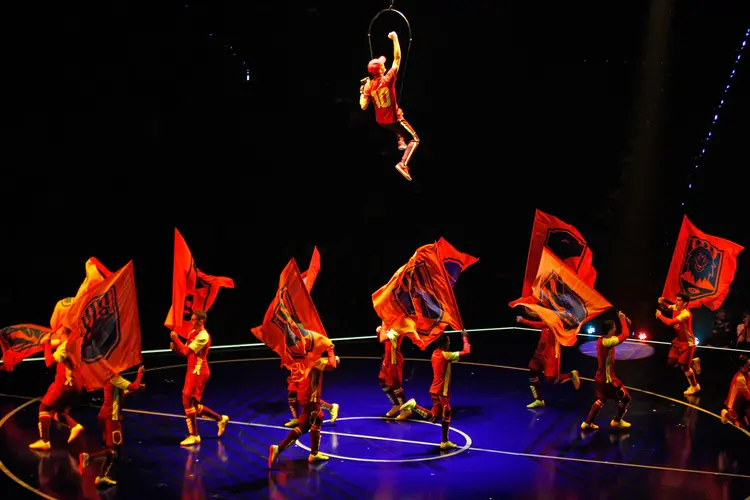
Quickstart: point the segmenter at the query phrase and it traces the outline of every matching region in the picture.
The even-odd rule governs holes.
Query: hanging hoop
[[[390,0],[390,4],[389,8],[381,10],[372,19],[369,25],[367,34],[371,60],[374,56],[371,36],[372,28],[375,22],[382,14],[390,12],[397,14],[403,19],[407,26],[409,38],[405,54],[405,57],[402,57],[403,63],[400,67],[399,75],[401,81],[397,98],[397,103],[399,102],[403,92],[403,88],[411,43],[412,43],[412,30],[409,22],[406,16],[401,12],[393,8],[394,0]]]

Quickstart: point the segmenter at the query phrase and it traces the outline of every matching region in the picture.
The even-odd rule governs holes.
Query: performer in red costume
[[[721,412],[721,418],[723,423],[729,423],[743,429],[750,430],[750,357],[745,357],[743,365],[731,381],[729,392],[724,404],[725,408]]]
[[[610,423],[610,427],[614,429],[627,429],[632,425],[622,419],[631,402],[631,398],[626,388],[617,377],[614,370],[615,360],[615,347],[625,341],[630,336],[629,321],[624,312],[618,311],[621,325],[621,334],[616,337],[617,328],[614,321],[608,320],[603,323],[607,332],[597,340],[597,356],[598,366],[595,378],[595,392],[597,399],[593,404],[587,418],[581,425],[581,430],[595,430],[599,428],[594,421],[608,399],[616,400],[618,404],[617,412],[614,418]]]
[[[686,377],[690,386],[683,394],[687,396],[699,392],[701,388],[696,379],[696,375],[701,373],[700,359],[694,357],[696,346],[692,325],[692,314],[689,309],[690,296],[683,293],[678,293],[674,304],[669,304],[663,296],[658,299],[658,305],[665,309],[673,311],[673,318],[667,318],[660,311],[656,310],[656,318],[665,324],[674,328],[675,334],[668,356],[668,362],[669,366],[679,365]]]
[[[404,405],[407,400],[402,386],[404,358],[401,351],[401,347],[404,337],[391,328],[385,335],[386,338],[383,342],[385,348],[379,375],[380,382],[380,386],[388,398],[392,405],[391,409],[384,416],[391,418],[400,412],[400,408]],[[384,324],[375,329],[379,337],[384,326]],[[401,420],[407,418],[405,415]]]
[[[399,417],[399,421],[404,413],[407,419],[413,411],[426,420],[430,422],[442,421],[442,440],[440,446],[441,451],[458,447],[449,440],[449,431],[452,414],[450,403],[450,385],[452,377],[452,363],[459,361],[470,354],[471,348],[468,338],[468,331],[462,330],[463,347],[462,351],[450,351],[450,338],[445,332],[436,340],[437,346],[431,357],[433,372],[433,380],[430,390],[430,394],[433,406],[431,411],[418,405],[413,397],[401,407],[402,413]]]
[[[183,343],[176,332],[171,331],[172,349],[176,352],[188,358],[187,373],[183,390],[182,396],[189,436],[181,442],[181,446],[188,446],[200,444],[201,440],[197,426],[197,416],[203,416],[218,422],[218,437],[222,436],[230,419],[227,415],[220,415],[201,403],[204,390],[210,375],[210,369],[208,363],[208,354],[211,342],[210,336],[204,327],[208,317],[205,311],[195,311],[192,315],[190,321],[192,328],[187,337],[187,344]]]
[[[309,332],[310,336],[305,338],[305,351],[312,351],[311,343],[322,342],[327,345],[327,358],[321,358],[317,359],[308,374],[298,382],[298,397],[302,410],[297,427],[291,430],[285,438],[277,445],[270,445],[269,452],[268,465],[271,469],[281,453],[290,447],[305,433],[310,432],[310,453],[308,457],[308,463],[329,460],[328,456],[319,451],[321,427],[323,419],[321,413],[321,402],[323,379],[323,372],[334,370],[341,360],[335,355],[333,343],[328,338],[313,332]]]
[[[580,387],[579,371],[573,370],[569,373],[560,374],[561,347],[551,329],[543,321],[531,321],[517,315],[517,322],[531,328],[541,329],[541,336],[535,351],[529,363],[529,382],[534,401],[526,406],[530,409],[546,407],[541,391],[541,385],[539,377],[542,372],[550,384],[557,384],[572,381],[573,385],[577,391]]]
[[[287,380],[288,404],[293,418],[284,424],[284,426],[290,428],[299,426],[299,403],[298,399],[299,387],[299,382],[294,381],[294,376],[290,375]],[[334,424],[338,417],[340,406],[338,403],[329,403],[321,399],[320,402],[321,410],[330,412],[330,422]]]
[[[40,439],[29,445],[29,449],[45,451],[51,449],[50,438],[50,428],[52,418],[71,428],[68,443],[72,442],[84,429],[82,425],[76,422],[69,414],[71,408],[77,401],[82,389],[82,382],[77,373],[77,368],[68,356],[67,349],[67,339],[70,331],[61,326],[59,344],[53,354],[52,343],[59,340],[52,341],[50,336],[43,340],[45,362],[47,367],[56,366],[56,373],[55,378],[40,402],[38,420]]]
[[[401,161],[395,167],[404,178],[411,180],[408,164],[419,143],[419,139],[415,131],[404,118],[403,112],[398,105],[395,86],[401,62],[401,51],[398,36],[394,31],[387,35],[393,42],[394,51],[393,62],[390,69],[386,73],[385,66],[386,60],[384,56],[371,60],[368,64],[368,71],[372,79],[367,78],[363,79],[360,89],[360,105],[362,110],[366,110],[371,99],[375,105],[375,118],[379,125],[394,132],[398,138],[399,149],[404,151]]]
[[[145,369],[142,365],[138,371],[135,381],[131,383],[123,377],[118,375],[107,381],[103,389],[104,395],[104,400],[98,416],[99,425],[102,431],[104,446],[102,450],[92,453],[80,453],[79,458],[79,471],[82,476],[91,461],[103,461],[100,472],[95,479],[95,485],[117,485],[116,481],[109,476],[113,464],[120,454],[120,450],[123,442],[122,421],[122,409],[125,396],[131,392],[145,390],[145,384],[141,383]]]

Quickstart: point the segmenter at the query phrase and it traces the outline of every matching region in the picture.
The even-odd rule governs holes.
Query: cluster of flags
[[[141,336],[134,274],[132,261],[117,271],[111,272],[93,256],[86,263],[86,277],[75,296],[62,299],[56,304],[49,326],[30,324],[13,325],[0,330],[0,343],[4,370],[11,371],[18,362],[43,350],[42,341],[49,336],[56,338],[63,327],[69,331],[68,352],[80,369],[84,385],[89,391],[99,388],[114,375],[141,363]],[[594,289],[597,276],[590,247],[577,228],[536,209],[521,297],[508,305],[529,309],[548,325],[562,345],[574,345],[581,326],[614,306]],[[382,336],[392,327],[410,339],[424,350],[449,327],[462,331],[464,326],[453,289],[460,275],[479,259],[456,249],[443,237],[436,242],[419,247],[408,261],[396,271],[388,282],[372,294],[373,308],[383,323]],[[283,367],[300,377],[304,377],[324,352],[331,350],[332,345],[311,297],[312,288],[320,271],[320,254],[315,247],[308,269],[301,273],[294,258],[282,269],[276,293],[260,325],[250,330],[256,337],[279,355]],[[674,300],[681,291],[691,297],[691,306],[718,309],[726,297],[735,274],[738,255],[744,248],[736,243],[702,232],[684,217],[663,292],[665,299]],[[189,333],[191,316],[195,310],[209,311],[220,289],[235,287],[232,278],[208,275],[199,270],[182,235],[175,229],[172,303],[164,325],[185,338]]]

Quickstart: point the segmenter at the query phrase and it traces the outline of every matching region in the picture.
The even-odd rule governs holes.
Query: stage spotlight
[[[638,339],[641,340],[647,340],[647,334],[644,332],[639,332],[638,335]]]
[[[591,335],[595,334],[596,330],[596,328],[592,325],[587,328],[587,332],[590,336]]]

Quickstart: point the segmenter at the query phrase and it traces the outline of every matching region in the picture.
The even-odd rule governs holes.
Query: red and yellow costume
[[[296,427],[299,423],[299,401],[298,397],[299,389],[299,382],[295,380],[294,376],[290,375],[287,380],[288,403],[292,416],[291,420],[284,424],[285,427]],[[330,413],[331,417],[331,423],[335,422],[338,416],[340,405],[336,403],[332,404],[321,399],[320,403],[321,409]]]
[[[463,333],[463,351],[449,351],[449,343],[447,335],[438,347],[431,356],[431,361],[433,372],[433,381],[429,391],[432,403],[431,411],[417,404],[414,398],[410,399],[407,403],[402,406],[402,413],[398,419],[402,420],[408,418],[413,411],[429,422],[442,421],[442,434],[441,449],[455,448],[457,446],[450,442],[448,436],[452,414],[450,402],[450,385],[452,378],[452,364],[470,355],[471,347],[468,340],[468,334]]]
[[[631,398],[626,388],[616,375],[614,370],[615,360],[615,347],[625,341],[630,335],[627,319],[621,315],[621,333],[616,336],[612,335],[600,337],[597,341],[597,359],[598,365],[595,380],[595,392],[597,399],[593,404],[587,418],[581,425],[581,430],[598,429],[594,421],[607,400],[615,400],[619,403],[616,415],[610,423],[612,428],[626,428],[631,426],[622,419],[631,402]]]
[[[123,443],[122,422],[122,409],[124,398],[129,392],[141,390],[141,384],[144,370],[140,368],[134,382],[130,382],[124,378],[118,375],[106,382],[103,389],[104,395],[104,400],[98,415],[98,420],[105,449],[90,454],[84,453],[79,454],[79,471],[82,476],[85,469],[91,461],[100,460],[104,461],[95,482],[98,485],[104,483],[112,485],[117,483],[108,476],[115,459],[119,456],[120,448]]]
[[[696,372],[700,373],[700,360],[694,357],[696,349],[696,344],[692,324],[692,314],[687,306],[683,310],[678,310],[675,304],[668,304],[660,299],[659,304],[669,310],[673,311],[673,318],[668,318],[660,314],[656,317],[663,323],[674,328],[675,334],[668,356],[668,364],[671,366],[678,365],[684,373],[690,385],[690,387],[683,393],[686,395],[694,394],[700,391],[700,386],[697,381]]]
[[[40,436],[39,440],[31,444],[29,448],[36,450],[49,450],[51,446],[49,437],[52,417],[71,429],[68,442],[72,441],[83,431],[83,427],[72,418],[69,413],[71,409],[76,403],[82,390],[82,382],[73,361],[69,357],[67,351],[67,340],[62,341],[53,354],[50,340],[48,339],[43,342],[46,367],[56,366],[56,374],[54,380],[41,400],[39,408],[38,424]]]
[[[747,359],[745,364],[737,373],[731,381],[728,395],[724,403],[725,408],[721,412],[722,421],[725,423],[731,423],[739,428],[750,429],[750,359]]]
[[[400,408],[407,400],[402,386],[403,376],[404,357],[401,351],[401,347],[404,337],[392,329],[384,334],[385,338],[382,343],[384,344],[384,354],[381,363],[381,368],[379,374],[380,386],[392,404],[392,408],[386,414],[387,417],[393,417],[399,412]]]
[[[189,433],[189,437],[180,444],[184,446],[200,444],[200,438],[197,426],[197,416],[203,416],[218,422],[218,436],[222,436],[229,421],[229,416],[219,414],[202,404],[202,396],[210,376],[210,368],[208,362],[208,353],[212,342],[207,330],[194,328],[189,333],[185,344],[181,341],[178,335],[173,334],[174,350],[187,358],[187,373],[182,394],[182,399],[186,417],[186,422]]]
[[[308,458],[309,462],[328,460],[328,456],[319,452],[321,427],[323,419],[321,409],[323,381],[323,372],[335,369],[337,364],[333,343],[326,337],[315,332],[308,332],[309,337],[305,337],[305,343],[310,345],[306,361],[314,363],[306,375],[297,371],[293,372],[292,381],[297,383],[297,397],[302,410],[298,423],[278,445],[270,445],[268,467],[272,468],[280,453],[287,449],[306,433],[310,432],[310,454]],[[328,354],[328,359],[320,357],[322,350],[326,350]],[[311,360],[317,357],[314,362]]]
[[[398,39],[394,36],[394,65],[386,72],[382,74],[386,60],[384,56],[371,60],[368,64],[368,72],[372,78],[366,81],[360,90],[361,95],[360,105],[363,110],[367,108],[370,101],[374,102],[376,122],[382,127],[390,130],[395,133],[398,139],[398,148],[405,151],[396,168],[407,180],[411,180],[408,168],[408,164],[419,143],[419,139],[413,127],[406,121],[402,110],[398,105],[395,85],[397,80],[401,57]]]
[[[565,383],[571,380],[577,390],[580,386],[578,371],[574,370],[569,373],[560,374],[561,346],[551,329],[543,321],[531,321],[518,316],[518,322],[528,327],[542,330],[540,338],[534,353],[529,363],[529,379],[530,387],[534,401],[526,408],[541,408],[545,405],[541,390],[540,374],[544,374],[547,381],[551,384]]]

